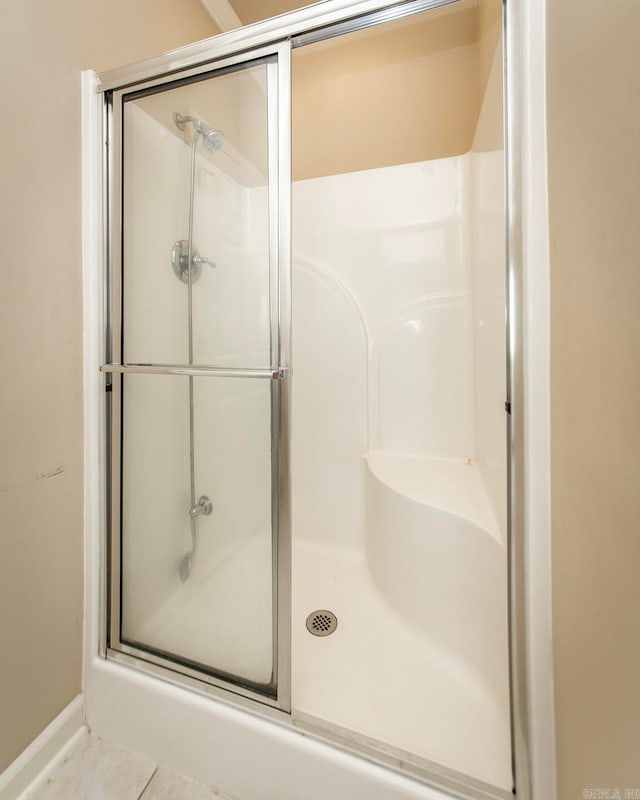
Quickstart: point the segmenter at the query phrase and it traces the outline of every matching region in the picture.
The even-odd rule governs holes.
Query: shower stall
[[[318,769],[337,752],[335,796],[507,798],[527,796],[517,649],[519,626],[516,448],[512,414],[514,283],[508,281],[502,0],[424,0],[399,3],[330,1],[100,76],[104,206],[104,335],[100,369],[104,426],[103,447],[101,584],[97,665],[89,667],[90,722],[107,735],[126,718],[124,743],[168,762],[182,739],[198,777],[237,797],[242,788],[214,755],[221,746],[230,762],[246,753],[269,753],[287,774]],[[294,797],[274,772],[265,797]]]

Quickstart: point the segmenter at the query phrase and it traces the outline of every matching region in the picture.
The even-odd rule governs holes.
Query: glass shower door
[[[283,708],[288,707],[288,611],[283,586],[288,584],[287,458],[288,360],[288,272],[286,240],[288,176],[283,144],[287,122],[278,89],[288,52],[283,47],[210,70],[112,94],[111,339],[106,367],[112,449],[110,537],[111,559],[108,648],[113,657],[142,659],[154,667],[245,694]]]

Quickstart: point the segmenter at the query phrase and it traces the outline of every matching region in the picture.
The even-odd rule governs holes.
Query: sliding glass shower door
[[[109,650],[114,656],[145,661],[150,665],[288,708],[288,612],[285,592],[288,563],[288,476],[287,459],[289,280],[286,243],[288,175],[286,103],[280,99],[284,49],[280,47],[205,72],[201,70],[112,95],[109,164],[111,171],[111,334],[105,367],[110,403],[111,468]]]

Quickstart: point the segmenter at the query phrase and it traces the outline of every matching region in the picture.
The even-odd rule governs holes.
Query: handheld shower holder
[[[205,515],[207,516],[211,514],[213,509],[213,504],[207,495],[202,495],[194,505],[190,508],[189,515],[191,519],[195,519],[200,516]]]

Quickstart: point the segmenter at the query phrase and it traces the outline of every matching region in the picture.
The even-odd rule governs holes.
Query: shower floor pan
[[[363,546],[346,546],[293,536],[292,705],[295,715],[342,732],[342,738],[369,744],[397,759],[403,754],[418,768],[435,764],[509,793],[512,789],[506,627],[506,555],[475,467],[466,462],[376,455],[367,459],[367,510]],[[324,637],[311,636],[306,629],[306,617],[313,609],[329,609],[339,620],[334,633]]]
[[[372,579],[365,557],[353,549],[302,542],[294,544],[292,701],[293,711],[323,721],[397,749],[508,791],[511,787],[508,710],[501,706],[481,679],[458,658],[425,637],[387,602]],[[339,618],[336,632],[326,637],[313,637],[306,631],[306,613],[312,608],[329,608]]]

